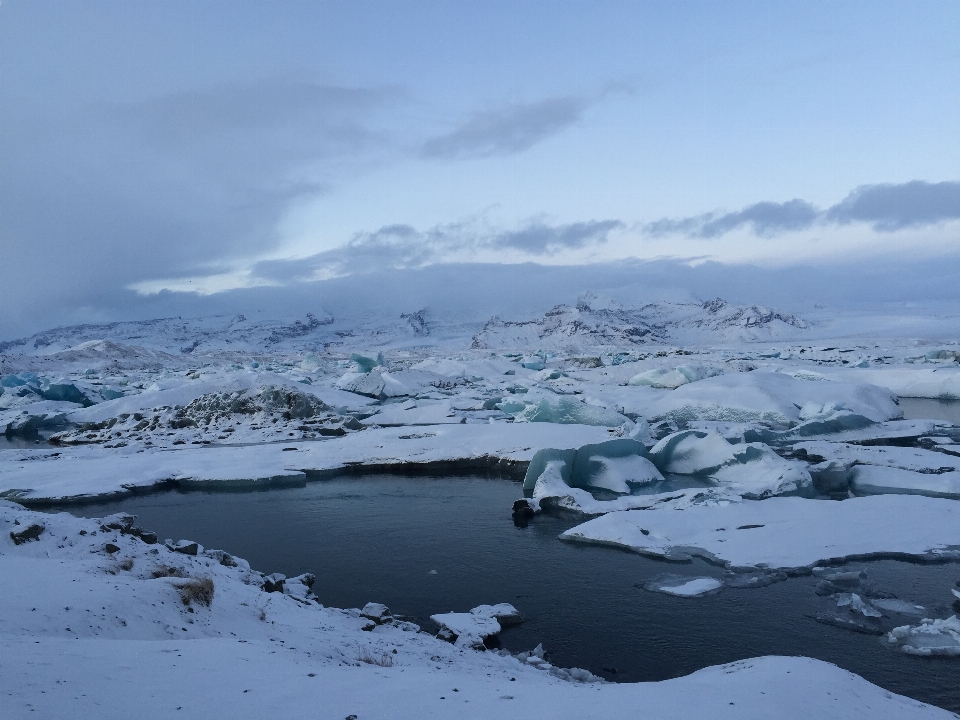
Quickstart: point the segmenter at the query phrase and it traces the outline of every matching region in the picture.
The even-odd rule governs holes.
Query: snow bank
[[[7,451],[0,453],[0,495],[35,502],[110,496],[158,486],[184,484],[208,487],[276,482],[303,482],[306,476],[321,477],[364,466],[375,470],[435,464],[439,471],[448,472],[458,466],[460,471],[502,469],[509,472],[513,464],[529,462],[537,447],[556,445],[576,446],[589,439],[597,443],[608,438],[606,428],[537,423],[523,424],[501,424],[434,425],[429,432],[412,433],[406,428],[371,429],[329,440],[271,443],[252,446],[188,446],[172,449],[104,448],[100,446],[82,446],[51,450]]]

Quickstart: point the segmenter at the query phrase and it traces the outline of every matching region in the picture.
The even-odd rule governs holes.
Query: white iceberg
[[[648,591],[659,592],[670,595],[689,598],[698,597],[718,592],[723,586],[723,582],[717,578],[709,577],[699,577],[693,578],[682,576],[667,576],[645,583],[642,587]]]
[[[629,422],[628,418],[616,412],[600,406],[592,405],[568,396],[543,397],[527,402],[512,398],[500,404],[499,409],[513,415],[517,422],[542,422],[562,424],[575,424],[617,427]]]
[[[364,373],[372,371],[375,367],[381,367],[385,366],[385,362],[382,353],[378,351],[374,352],[353,352],[349,359],[356,364],[359,372]]]
[[[798,492],[811,492],[813,485],[810,473],[800,462],[783,459],[762,443],[749,443],[731,444],[717,431],[688,430],[672,434],[662,439],[650,452],[650,458],[661,472],[706,477],[745,497],[759,498]]]
[[[663,476],[647,458],[647,451],[642,443],[629,439],[617,439],[600,443],[585,445],[577,449],[543,449],[536,453],[527,469],[523,485],[524,492],[538,498],[535,490],[538,483],[541,489],[540,497],[547,497],[543,492],[548,488],[564,491],[570,488],[599,489],[628,495],[632,486],[640,486],[663,480]]]
[[[874,422],[878,422],[902,417],[902,411],[897,404],[895,396],[887,389],[872,385],[841,382],[800,380],[784,373],[756,371],[722,375],[686,384],[669,393],[651,406],[647,419],[656,420],[666,419],[681,422],[708,420],[728,422],[750,422],[793,426],[803,421],[800,412],[801,408],[831,405],[835,411],[841,409],[860,415]]]
[[[888,642],[899,645],[905,653],[923,656],[960,656],[960,620],[955,615],[945,619],[923,619],[920,625],[912,626],[901,626],[893,629],[888,635]]]
[[[688,383],[719,375],[720,371],[714,368],[682,365],[672,369],[661,368],[648,370],[634,375],[628,382],[628,386],[648,386],[663,389],[674,389]]]

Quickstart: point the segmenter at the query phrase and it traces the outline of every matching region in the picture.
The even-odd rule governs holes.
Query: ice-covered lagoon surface
[[[329,478],[347,468],[469,471],[483,467],[517,476],[540,449],[556,449],[531,477],[530,500],[606,514],[599,522],[579,517],[581,539],[618,544],[649,555],[680,557],[695,538],[717,560],[772,561],[776,567],[806,566],[820,558],[876,554],[928,561],[952,559],[960,545],[958,432],[943,415],[897,403],[895,398],[960,398],[960,355],[955,338],[865,340],[866,334],[825,342],[832,329],[772,310],[721,303],[654,303],[638,308],[599,307],[589,299],[531,320],[452,325],[421,311],[383,325],[342,322],[321,314],[294,322],[252,323],[241,317],[63,328],[0,346],[0,421],[13,441],[0,456],[0,494],[27,504],[122,495],[156,489],[301,486],[284,492],[306,492],[308,479]],[[246,584],[217,569],[218,599],[196,618],[207,642],[175,631],[177,607],[121,627],[90,625],[93,637],[63,655],[59,642],[77,628],[55,597],[81,585],[91,593],[149,595],[162,605],[170,580],[150,578],[152,564],[173,558],[208,573],[210,558],[192,560],[120,535],[116,540],[135,565],[128,571],[91,535],[76,537],[79,520],[57,515],[40,539],[16,546],[3,535],[0,562],[19,582],[0,600],[10,607],[9,642],[34,663],[3,666],[9,679],[26,667],[53,684],[52,668],[87,667],[100,652],[138,689],[148,677],[131,670],[126,653],[152,652],[151,672],[163,667],[161,646],[142,642],[158,632],[194,638],[193,668],[228,629],[255,644],[278,641],[262,624],[238,625],[252,603],[277,605],[277,635],[304,646],[292,628],[302,608],[292,596],[260,592],[263,576],[241,572]],[[835,716],[849,716],[901,702],[831,667],[767,658],[659,684],[589,687],[603,702],[592,705],[577,682],[561,685],[543,673],[519,677],[535,708],[546,702],[610,717],[615,697],[666,698],[665,709],[678,718],[695,712],[682,698],[701,681],[707,698],[751,686],[747,710],[762,715],[764,682],[797,714],[814,703]],[[960,639],[950,612],[950,578],[935,579],[928,601],[904,589],[889,598],[873,570],[885,566],[937,573],[955,565],[911,566],[881,560],[854,582],[829,567],[816,576],[820,619],[843,627],[816,626],[855,648],[864,638],[898,659],[911,646],[927,651]],[[319,684],[340,677],[352,704],[361,685],[385,687],[416,665],[457,654],[445,677],[462,688],[483,667],[499,677],[512,660],[452,647],[434,638],[384,626],[367,635],[353,616],[311,605],[305,618],[317,618],[308,649],[339,647],[358,668],[341,675],[328,663],[317,676]],[[681,567],[601,548],[560,544],[561,523],[544,541],[553,552],[659,568],[628,582],[635,598],[685,608],[727,602],[735,595],[784,592],[810,575],[747,591],[710,582],[724,573],[698,560]],[[367,670],[343,647],[381,643],[399,641],[398,671]],[[759,541],[731,543],[683,525],[682,517],[707,521],[749,514],[725,532]],[[660,471],[687,474],[686,491],[650,494]],[[675,626],[668,620],[652,627],[662,647],[672,644]],[[618,609],[596,620],[623,641]],[[883,629],[903,624],[890,642],[850,631]],[[513,533],[506,506],[480,508]],[[504,632],[504,643],[535,632],[536,612],[528,625]],[[502,695],[487,693],[479,718],[496,713]],[[409,611],[418,614],[475,607],[474,601]],[[557,521],[547,511],[531,519],[528,530]],[[702,636],[722,638],[705,613]],[[938,667],[955,665],[954,658],[914,659]],[[262,663],[276,657],[267,643],[254,653]],[[18,510],[0,504],[3,521],[12,524]],[[815,494],[854,498],[840,503],[812,499]],[[709,717],[726,713],[726,701],[712,706]],[[246,682],[243,671],[215,682]],[[34,647],[33,633],[57,635]],[[789,543],[771,524],[772,519],[789,531]],[[283,567],[283,559],[258,568],[269,572]],[[58,443],[30,443],[37,432]],[[788,634],[781,613],[771,625]],[[529,715],[515,702],[506,714]],[[829,692],[810,682],[835,681]],[[940,618],[940,624],[920,625],[923,617]],[[371,530],[356,543],[373,543]]]
[[[137,522],[165,537],[193,539],[208,547],[227,547],[263,572],[280,572],[291,577],[310,571],[318,577],[313,589],[322,603],[337,607],[361,607],[373,600],[427,628],[431,614],[508,601],[529,619],[523,624],[505,629],[499,636],[502,647],[518,653],[542,643],[549,660],[562,667],[582,667],[612,681],[650,681],[682,676],[705,667],[763,655],[803,655],[834,663],[894,692],[958,712],[960,696],[956,688],[957,661],[923,659],[900,652],[879,634],[866,634],[825,624],[824,619],[849,615],[834,596],[816,594],[825,574],[791,577],[764,587],[744,589],[728,586],[715,594],[683,599],[641,587],[664,577],[714,578],[734,585],[736,577],[698,559],[686,564],[667,563],[613,550],[557,542],[557,536],[583,519],[566,513],[539,515],[522,528],[512,523],[506,510],[518,493],[518,484],[503,479],[451,477],[361,476],[319,481],[305,487],[234,493],[170,492],[107,503],[64,508],[91,518],[122,511],[139,515]],[[895,595],[905,604],[877,625],[885,631],[929,615],[951,614],[949,589],[960,579],[960,565],[878,561],[847,564],[834,569],[844,573],[865,572],[861,581],[837,589],[880,596]]]

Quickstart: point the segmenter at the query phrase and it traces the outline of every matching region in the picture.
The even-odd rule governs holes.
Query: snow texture
[[[841,559],[891,557],[934,560],[946,558],[960,559],[960,503],[950,500],[911,496],[882,495],[841,501],[813,500],[792,497],[693,505],[679,512],[668,509],[608,513],[563,532],[561,539],[574,542],[608,545],[655,557],[678,560],[699,556],[737,568],[804,568]]]

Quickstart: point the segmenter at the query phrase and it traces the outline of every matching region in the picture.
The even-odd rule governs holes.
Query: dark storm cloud
[[[422,156],[430,158],[451,159],[460,157],[502,155],[518,153],[528,149],[542,140],[556,134],[579,120],[588,103],[583,99],[575,97],[553,97],[534,103],[514,105],[499,111],[478,113],[455,131],[426,141],[422,149]]]
[[[802,229],[810,226],[817,220],[819,213],[815,207],[803,200],[795,199],[784,203],[762,202],[749,206],[740,211],[722,214],[707,214],[691,218],[673,219],[663,219],[646,225],[645,229],[649,234],[658,236],[678,233],[707,238],[716,237],[745,226],[750,226],[754,233],[761,236],[770,236],[786,231]]]
[[[43,301],[70,306],[93,296],[104,286],[120,287],[151,278],[195,273],[197,269],[239,255],[262,252],[276,243],[276,223],[292,197],[327,194],[338,180],[325,169],[365,161],[389,142],[373,127],[382,111],[400,96],[390,88],[355,88],[280,79],[210,86],[137,100],[98,102],[64,100],[54,113],[45,106],[25,104],[14,113],[9,103],[0,116],[2,136],[17,139],[4,144],[0,175],[0,231],[4,237],[0,284],[10,295],[31,294],[38,285],[45,286]]]
[[[605,242],[609,233],[613,230],[625,227],[622,222],[614,220],[584,222],[555,226],[551,226],[539,223],[528,226],[520,230],[498,234],[492,241],[495,246],[509,247],[537,254],[545,254],[563,249],[574,249],[583,247],[588,244]]]
[[[743,227],[749,227],[754,234],[763,237],[771,237],[787,232],[806,229],[818,223],[840,225],[856,222],[870,223],[876,231],[883,232],[935,224],[945,221],[960,219],[960,182],[931,183],[917,180],[902,184],[884,184],[860,186],[840,202],[824,211],[803,200],[797,199],[782,203],[759,202],[736,212],[724,213],[711,213],[679,219],[666,218],[644,225],[644,232],[654,236],[684,234],[692,237],[713,238]]]
[[[825,216],[827,220],[842,224],[859,221],[871,223],[877,231],[893,231],[901,228],[934,224],[942,221],[960,219],[960,182],[952,181],[933,183],[916,180],[902,184],[882,184],[861,186],[852,192],[841,202],[826,211]]]

